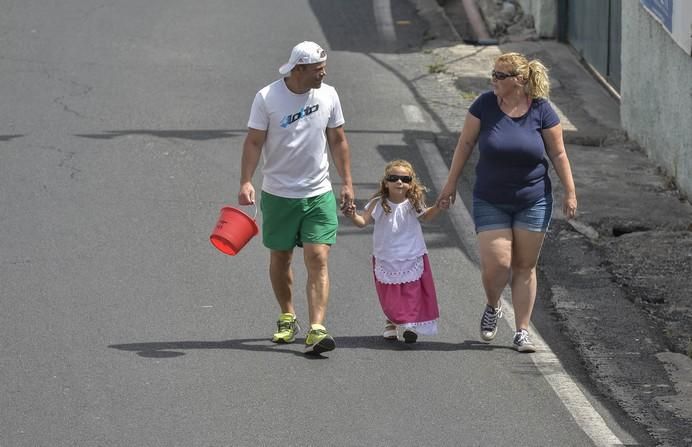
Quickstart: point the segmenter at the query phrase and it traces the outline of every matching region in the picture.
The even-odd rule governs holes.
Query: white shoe
[[[389,322],[386,322],[383,334],[383,338],[387,340],[396,340],[397,338],[397,328],[395,324],[388,321]]]

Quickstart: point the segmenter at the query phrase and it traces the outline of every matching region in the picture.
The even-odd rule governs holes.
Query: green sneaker
[[[313,324],[310,331],[309,331],[305,341],[305,354],[320,354],[335,349],[335,340],[329,335],[324,326],[316,324]]]
[[[296,316],[290,313],[281,313],[277,322],[278,331],[272,335],[272,342],[277,343],[290,343],[294,342],[296,336],[300,331],[300,327],[296,318]]]

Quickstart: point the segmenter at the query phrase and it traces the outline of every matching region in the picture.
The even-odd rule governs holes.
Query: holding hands
[[[349,217],[353,217],[356,213],[356,209],[357,209],[356,205],[354,201],[349,201],[351,202],[344,203],[342,207],[341,208],[342,213],[346,216]]]
[[[448,198],[438,198],[438,199],[435,205],[436,206],[443,210],[446,210],[450,208],[451,204],[451,200]]]
[[[440,208],[445,209],[449,209],[454,203],[456,198],[457,192],[456,180],[452,182],[448,181],[444,186],[439,195],[436,201],[436,203]]]
[[[343,213],[346,208],[355,207],[354,202],[354,195],[352,186],[349,184],[344,184],[341,189],[340,193],[339,202],[339,206]]]

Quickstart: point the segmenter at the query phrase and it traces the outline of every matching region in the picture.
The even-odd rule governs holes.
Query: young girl
[[[408,343],[415,343],[419,335],[436,335],[439,315],[435,289],[420,221],[428,221],[436,217],[441,210],[449,207],[449,201],[440,201],[439,205],[427,208],[425,204],[425,188],[419,181],[411,164],[404,160],[394,160],[386,165],[380,188],[366,206],[362,214],[357,214],[355,205],[345,208],[344,213],[359,227],[363,227],[374,221],[373,244],[373,269],[377,294],[383,311],[387,319],[383,335],[385,339],[393,340],[398,339]]]

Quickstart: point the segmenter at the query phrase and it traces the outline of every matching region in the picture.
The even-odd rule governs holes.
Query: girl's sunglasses
[[[510,77],[514,77],[518,75],[517,73],[513,74],[501,72],[493,70],[491,73],[491,77],[498,80],[503,80]]]
[[[399,175],[391,174],[387,176],[386,175],[385,180],[389,182],[396,182],[399,180],[406,184],[411,183],[412,179],[412,176],[404,175]]]

